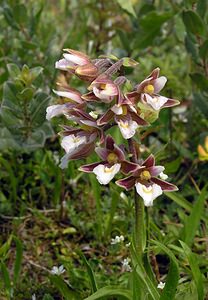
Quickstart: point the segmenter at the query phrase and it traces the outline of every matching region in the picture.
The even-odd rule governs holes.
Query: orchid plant
[[[61,145],[66,154],[62,157],[60,165],[62,169],[66,168],[69,161],[79,159],[83,159],[88,157],[95,151],[100,159],[96,162],[81,166],[80,171],[88,173],[94,173],[97,179],[101,185],[107,185],[115,177],[122,174],[127,177],[116,181],[117,185],[127,190],[134,189],[137,194],[143,199],[143,203],[136,198],[135,202],[136,216],[141,218],[142,205],[148,206],[152,206],[155,199],[165,191],[167,192],[176,191],[177,187],[165,180],[169,177],[163,173],[165,167],[156,165],[154,156],[152,154],[144,160],[140,155],[139,150],[139,146],[135,138],[140,130],[145,130],[149,124],[158,118],[161,109],[171,107],[179,104],[179,101],[160,95],[160,92],[166,84],[167,78],[159,75],[160,69],[158,68],[154,69],[150,75],[140,83],[133,85],[124,75],[124,67],[129,67],[137,65],[135,61],[129,58],[118,59],[114,57],[103,57],[93,60],[85,54],[81,52],[69,49],[64,49],[63,58],[56,62],[55,67],[63,71],[73,74],[88,84],[88,92],[83,94],[73,88],[59,84],[59,90],[54,90],[54,93],[60,97],[64,98],[64,104],[53,105],[48,107],[46,117],[48,121],[55,116],[64,115],[70,124],[61,126],[63,129],[60,134],[62,138]],[[118,126],[124,141],[122,145],[117,145],[115,141],[108,131],[114,126]],[[143,221],[136,220],[136,226]]]

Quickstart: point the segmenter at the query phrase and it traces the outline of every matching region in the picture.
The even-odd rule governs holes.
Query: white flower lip
[[[97,166],[93,169],[93,173],[97,176],[96,177],[100,184],[105,185],[109,183],[120,170],[121,166],[121,164],[116,163],[110,167],[104,166],[106,165],[101,164]]]
[[[82,144],[84,144],[88,141],[87,140],[85,136],[75,136],[73,133],[72,135],[66,136],[62,139],[61,145],[64,149],[67,154],[71,153],[76,149]]]
[[[119,128],[121,133],[123,137],[123,138],[128,139],[134,136],[136,132],[136,130],[139,126],[136,122],[131,120],[129,121],[125,121],[119,120],[118,123]]]
[[[138,182],[138,183],[135,184],[136,190],[138,194],[142,197],[144,201],[144,205],[148,207],[153,205],[153,201],[159,196],[163,193],[163,192],[160,186],[156,184],[153,184],[148,187]]]
[[[151,95],[144,93],[146,94],[142,94],[145,95],[146,100],[147,104],[149,104],[153,109],[158,111],[168,100],[168,98],[166,97],[161,96],[157,95],[149,96]]]

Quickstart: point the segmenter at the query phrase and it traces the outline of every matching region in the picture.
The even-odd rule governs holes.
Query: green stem
[[[143,241],[144,223],[144,205],[143,201],[138,195],[135,189],[135,198],[134,196],[135,204],[135,240],[136,250],[138,255],[142,260],[143,248]]]

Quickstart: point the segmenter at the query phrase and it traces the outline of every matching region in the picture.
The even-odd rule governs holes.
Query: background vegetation
[[[84,299],[97,289],[109,285],[116,285],[124,289],[130,286],[132,273],[123,271],[122,260],[130,256],[130,250],[126,245],[131,239],[133,220],[133,194],[124,192],[113,184],[101,188],[93,176],[81,174],[78,169],[82,162],[78,161],[70,162],[67,170],[63,171],[58,167],[58,162],[63,153],[59,144],[59,137],[54,133],[59,131],[59,119],[50,123],[45,120],[45,110],[49,103],[58,102],[52,92],[57,81],[72,84],[82,90],[77,79],[65,76],[54,68],[54,64],[61,56],[63,48],[77,49],[95,57],[102,54],[131,57],[141,63],[134,71],[128,70],[130,78],[138,83],[158,65],[161,69],[161,74],[167,76],[169,80],[163,94],[181,100],[181,105],[171,110],[162,111],[159,119],[142,138],[143,150],[146,153],[152,152],[170,175],[171,181],[179,187],[179,192],[167,194],[155,201],[154,207],[149,210],[150,226],[148,230],[150,243],[148,250],[150,261],[156,275],[151,281],[168,281],[167,274],[170,266],[174,265],[172,280],[180,273],[175,299],[206,299],[208,287],[207,277],[208,267],[207,201],[208,196],[206,188],[208,173],[206,154],[203,162],[199,160],[197,150],[199,144],[204,145],[205,138],[208,134],[208,59],[207,2],[203,0],[188,0],[122,1],[73,0],[47,1],[1,0],[0,15],[0,107],[0,251],[1,268],[0,285],[0,299]],[[66,271],[60,276],[51,275],[52,266],[64,265]],[[126,238],[123,244],[111,245],[111,238],[121,234]],[[126,295],[108,296],[102,299],[125,299]],[[147,291],[146,299],[154,299],[153,295]]]

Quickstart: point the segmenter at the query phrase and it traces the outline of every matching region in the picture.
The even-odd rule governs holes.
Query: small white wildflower
[[[127,258],[123,260],[122,263],[122,267],[123,271],[127,272],[131,272],[132,270],[131,266],[129,264],[130,260],[131,259]]]
[[[126,245],[127,249],[129,246],[130,248],[131,242],[127,243]]]
[[[53,267],[51,271],[51,274],[56,275],[60,275],[64,273],[65,271],[64,267],[62,264],[60,267],[54,266]]]
[[[36,295],[34,293],[32,296],[32,300],[36,300]]]
[[[124,236],[122,235],[120,236],[116,236],[116,237],[111,239],[111,243],[112,245],[120,243],[124,241]]]
[[[162,172],[159,174],[159,175],[162,180],[165,180],[169,177],[167,175]]]
[[[160,281],[158,285],[157,286],[158,289],[163,289],[165,287],[165,283],[164,283]]]

